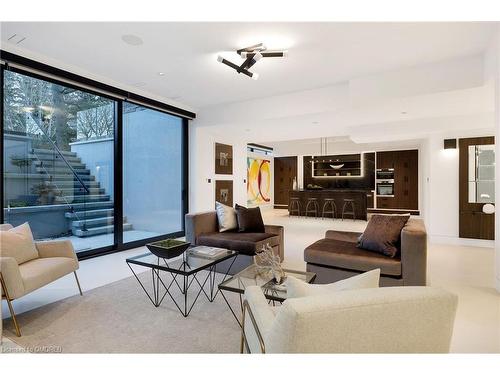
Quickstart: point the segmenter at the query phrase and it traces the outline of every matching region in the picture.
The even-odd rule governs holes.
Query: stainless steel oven
[[[376,182],[376,190],[377,196],[386,197],[394,197],[394,179],[377,179]]]

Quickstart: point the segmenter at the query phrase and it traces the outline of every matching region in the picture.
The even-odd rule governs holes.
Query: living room
[[[37,16],[26,22],[13,15],[1,22],[2,137],[2,189],[0,276],[2,295],[2,355],[17,362],[26,353],[146,354],[271,353],[500,353],[500,254],[495,196],[500,195],[495,137],[500,128],[500,27],[498,22],[454,20],[434,22],[402,16],[390,22],[369,18],[360,21],[291,16],[243,20],[229,12],[225,17],[167,20],[135,18],[93,20],[92,15],[78,22],[62,12],[57,23]],[[251,356],[234,356],[235,365]]]

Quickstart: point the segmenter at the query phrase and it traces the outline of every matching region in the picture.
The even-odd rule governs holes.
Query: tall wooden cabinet
[[[414,211],[418,210],[418,188],[419,184],[418,173],[418,150],[404,150],[400,151],[389,151],[377,152],[376,159],[377,163],[375,168],[380,169],[394,169],[394,197],[383,197],[377,196],[377,208],[384,209],[410,210]]]
[[[293,187],[293,178],[297,179],[297,156],[291,157],[274,157],[274,206],[277,208],[283,208],[288,206],[289,202],[289,194]]]
[[[495,167],[494,150],[494,146],[495,142],[494,137],[479,137],[477,138],[469,138],[459,139],[459,237],[477,239],[494,240],[495,236],[495,214],[488,214],[483,212],[483,206],[488,203],[495,204],[494,193],[494,184],[495,180],[494,171]],[[479,156],[483,153],[486,157]]]

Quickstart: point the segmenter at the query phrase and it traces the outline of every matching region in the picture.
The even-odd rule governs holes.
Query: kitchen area
[[[303,156],[274,157],[275,176],[274,181],[275,198],[274,208],[288,208],[291,216],[331,217],[348,219],[367,220],[369,213],[408,213],[419,216],[419,149],[415,149],[369,152]]]

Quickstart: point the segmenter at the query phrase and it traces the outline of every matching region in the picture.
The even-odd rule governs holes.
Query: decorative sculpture
[[[279,256],[274,253],[272,247],[268,244],[264,245],[261,250],[262,251],[257,252],[255,258],[254,262],[257,268],[258,273],[262,275],[271,276],[277,284],[282,284],[286,276],[281,266],[281,260]]]

